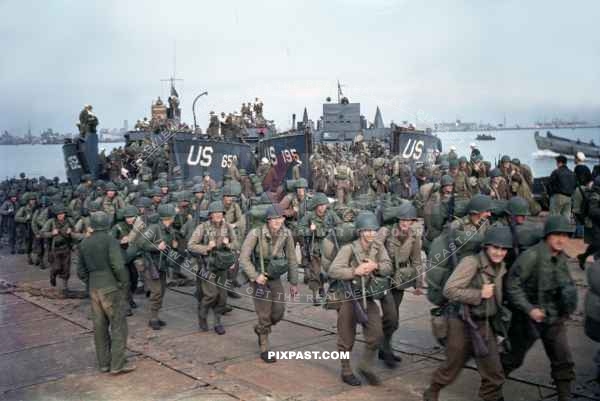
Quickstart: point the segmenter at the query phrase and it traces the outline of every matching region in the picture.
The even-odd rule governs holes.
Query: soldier
[[[269,356],[269,343],[268,339],[272,326],[276,324],[283,318],[285,309],[285,291],[280,277],[287,273],[290,286],[290,295],[293,300],[298,294],[297,286],[298,282],[297,263],[292,232],[284,226],[284,218],[279,210],[272,205],[266,212],[266,224],[258,228],[250,230],[242,246],[240,256],[240,265],[251,284],[254,306],[258,318],[258,322],[254,329],[259,341],[261,359],[267,363],[277,362],[275,358]],[[259,264],[256,267],[254,261]]]
[[[439,185],[432,183],[422,186],[419,192],[419,198],[420,202],[423,206],[423,214],[426,231],[425,233],[426,249],[431,242],[441,234],[445,224],[453,219],[454,215],[454,179],[449,175],[442,175]]]
[[[41,235],[42,229],[49,217],[50,213],[50,204],[47,196],[43,195],[40,199],[40,205],[33,213],[31,221],[31,225],[33,236],[33,244],[32,249],[34,257],[34,261],[35,265],[39,265],[42,270],[46,268],[47,256],[48,253],[47,242]]]
[[[489,189],[491,198],[497,200],[506,200],[510,199],[511,195],[505,179],[502,175],[502,172],[497,168],[490,171],[490,185]]]
[[[577,255],[580,267],[584,270],[587,257],[595,254],[600,251],[600,176],[596,176],[593,183],[590,183],[591,187],[586,190],[582,190],[580,186],[575,193],[574,199],[577,201],[574,205],[574,211],[583,216],[585,216],[584,241],[588,246],[584,253]]]
[[[511,163],[514,167],[515,168],[519,170],[520,174],[524,181],[528,186],[530,188],[532,187],[533,183],[533,174],[531,168],[527,165],[523,163],[517,158],[512,158]]]
[[[502,363],[506,376],[521,366],[528,351],[538,338],[542,340],[547,355],[551,362],[551,374],[557,387],[559,401],[571,400],[571,383],[575,378],[574,365],[567,339],[567,331],[565,322],[577,307],[577,291],[567,264],[568,256],[562,251],[573,231],[567,218],[563,216],[549,216],[544,227],[544,240],[529,249],[519,256],[509,271],[507,282],[507,294],[514,316],[512,325],[522,325],[519,336],[509,338],[511,345],[511,351],[502,355]]]
[[[378,356],[390,367],[395,367],[397,362],[401,362],[401,357],[393,353],[391,342],[394,332],[398,329],[399,307],[404,296],[404,290],[411,287],[415,287],[415,294],[421,295],[423,286],[421,248],[421,233],[414,228],[417,217],[416,209],[410,202],[405,202],[400,207],[398,214],[398,225],[390,228],[382,227],[378,233],[377,240],[384,245],[392,263],[392,272],[391,289],[381,301],[383,316],[383,329],[384,339]]]
[[[528,201],[518,196],[514,196],[509,200],[506,208],[507,218],[507,224],[510,229],[513,242],[513,247],[509,252],[505,260],[507,267],[510,268],[517,257],[524,251],[538,242],[543,238],[543,229],[537,225],[526,219],[531,215]]]
[[[76,222],[79,218],[87,195],[86,187],[81,184],[76,187],[75,191],[75,195],[69,203],[68,208],[68,213]]]
[[[341,204],[347,204],[350,199],[350,195],[353,190],[354,182],[354,178],[353,173],[348,164],[347,160],[344,157],[334,168],[334,177],[336,185],[336,197],[337,201]]]
[[[312,291],[314,304],[318,305],[317,293],[321,298],[325,295],[324,290],[324,286],[325,278],[323,273],[321,260],[322,254],[322,244],[323,240],[327,235],[329,231],[342,221],[335,213],[328,209],[329,205],[329,200],[325,194],[318,193],[312,198],[313,211],[308,212],[299,223],[298,228],[304,240],[308,245],[308,257],[310,266],[308,284],[309,287]]]
[[[124,301],[122,289],[128,287],[128,276],[123,261],[119,244],[108,233],[110,218],[105,212],[96,212],[91,217],[92,233],[90,237],[83,240],[80,246],[78,277],[84,282],[89,289],[92,308],[92,319],[94,326],[94,338],[97,358],[100,371],[115,374],[127,373],[134,370],[135,366],[127,364],[125,355],[128,332],[127,323],[122,305]]]
[[[15,215],[15,218],[17,237],[19,243],[18,248],[19,254],[26,253],[28,262],[29,265],[33,265],[33,261],[31,253],[32,249],[33,234],[31,224],[32,219],[35,209],[36,209],[37,197],[35,193],[26,193],[22,200],[25,204],[21,206]]]
[[[381,343],[383,335],[380,311],[373,298],[374,294],[366,293],[365,288],[372,288],[375,281],[374,275],[385,277],[390,275],[392,269],[390,260],[387,252],[382,244],[376,240],[379,227],[376,216],[369,211],[356,217],[356,228],[359,233],[359,239],[343,246],[338,252],[329,269],[329,277],[334,280],[343,280],[351,282],[352,291],[344,291],[338,314],[337,324],[338,330],[337,346],[340,351],[351,352],[354,345],[356,333],[356,324],[359,318],[356,314],[354,303],[359,301],[351,298],[357,294],[361,294],[361,302],[362,312],[367,315],[368,319],[363,325],[363,332],[366,342],[366,348],[357,369],[371,385],[379,384],[379,379],[371,369],[377,350]],[[360,381],[353,373],[349,359],[341,359],[341,374],[343,382],[353,386],[361,385]]]
[[[236,263],[236,252],[239,248],[238,238],[233,226],[225,221],[223,202],[215,201],[209,205],[209,221],[200,224],[194,231],[187,245],[188,250],[198,256],[200,268],[197,277],[197,284],[201,287],[199,293],[203,295],[199,298],[198,311],[199,327],[201,331],[208,331],[207,317],[210,310],[214,313],[215,322],[214,329],[217,334],[222,335],[226,333],[221,321],[227,302],[227,286],[232,284],[228,281],[227,273]]]
[[[7,231],[8,235],[9,245],[11,254],[15,254],[16,238],[16,234],[15,213],[18,207],[17,198],[17,193],[13,191],[9,193],[8,198],[3,203],[0,207],[0,214],[2,218],[6,225],[5,227]]]
[[[100,202],[101,206],[101,210],[105,212],[109,216],[111,225],[114,223],[116,215],[116,211],[125,207],[125,203],[121,197],[117,195],[117,186],[113,182],[109,182],[104,186],[105,196],[95,199]]]
[[[59,276],[63,281],[63,290],[66,296],[68,292],[68,281],[70,276],[71,260],[71,248],[72,242],[71,233],[73,229],[72,225],[66,217],[66,210],[62,204],[52,206],[55,217],[48,220],[44,225],[41,231],[41,236],[49,241],[48,259],[51,264],[50,283],[54,288],[56,285],[56,277]]]
[[[131,309],[138,308],[133,298],[133,294],[137,288],[138,278],[138,272],[133,262],[137,252],[135,241],[137,235],[134,231],[134,226],[138,215],[138,211],[136,207],[132,205],[127,205],[122,212],[124,220],[119,222],[113,226],[110,233],[113,237],[119,241],[120,246],[123,251],[123,258],[129,279],[129,286],[123,288],[125,299],[128,303],[127,314],[128,316],[132,315]]]
[[[306,193],[308,186],[307,179],[301,178],[296,181],[295,188],[295,192],[286,194],[279,204],[280,209],[282,210],[285,217],[293,219],[297,221],[301,220],[308,211],[308,201],[309,199]]]
[[[548,190],[550,197],[550,215],[561,215],[570,218],[571,216],[571,199],[576,187],[576,181],[574,173],[567,168],[567,160],[565,156],[561,155],[556,157],[556,164],[557,168],[552,172],[548,185]]]
[[[467,215],[460,219],[455,220],[450,224],[450,229],[465,231],[465,232],[469,231],[473,233],[479,232],[483,234],[489,225],[488,219],[491,215],[492,205],[490,196],[485,195],[476,195],[471,199],[467,205],[466,210]]]
[[[162,307],[163,300],[166,287],[166,278],[172,249],[177,249],[178,245],[175,239],[175,231],[172,226],[176,212],[174,206],[169,204],[165,204],[158,207],[159,222],[148,226],[139,239],[138,244],[144,253],[145,264],[144,281],[146,287],[150,292],[150,315],[149,326],[154,330],[159,330],[167,324],[163,320],[159,319],[159,312]]]
[[[483,400],[490,401],[502,400],[502,386],[505,380],[502,369],[496,336],[502,334],[493,321],[502,318],[503,277],[506,273],[504,259],[508,251],[512,246],[510,233],[506,227],[495,226],[487,232],[483,243],[484,249],[476,255],[468,256],[461,260],[450,276],[444,288],[444,296],[452,302],[449,312],[446,357],[446,361],[433,374],[430,386],[425,391],[423,397],[425,401],[437,401],[441,389],[454,382],[463,368],[466,361],[473,355],[481,378],[479,395]]]
[[[204,188],[204,192],[210,194],[213,190],[217,189],[217,185],[215,180],[211,178],[209,173],[210,172],[206,171],[203,174],[203,181],[202,181]]]

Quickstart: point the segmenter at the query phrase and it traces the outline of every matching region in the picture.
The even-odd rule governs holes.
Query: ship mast
[[[341,102],[341,98],[344,96],[341,87],[344,86],[340,84],[339,80],[337,81],[338,93],[338,104],[342,103]]]

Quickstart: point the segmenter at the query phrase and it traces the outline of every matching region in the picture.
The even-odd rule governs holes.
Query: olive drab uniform
[[[47,268],[48,247],[47,246],[48,242],[41,234],[42,229],[49,217],[49,207],[40,207],[34,211],[32,216],[31,225],[33,236],[33,244],[32,248],[35,264],[40,266],[41,270]]]
[[[199,225],[194,231],[187,245],[188,250],[198,257],[198,263],[197,284],[201,297],[198,304],[198,313],[199,321],[205,325],[209,310],[213,310],[215,317],[215,325],[220,324],[220,320],[225,310],[227,299],[228,281],[227,274],[237,258],[235,253],[239,248],[238,238],[232,225],[223,220],[218,226],[210,220]],[[208,245],[210,241],[215,241],[215,247],[209,250]],[[223,243],[224,238],[228,240],[228,244]]]
[[[71,233],[74,229],[66,216],[62,222],[55,218],[49,219],[44,225],[41,231],[41,236],[48,240],[48,260],[51,264],[50,281],[51,285],[56,287],[56,277],[58,276],[63,280],[64,288],[66,291],[71,267],[71,250],[72,242]],[[54,236],[53,231],[54,229],[58,230],[58,234]]]
[[[123,259],[128,276],[128,286],[123,288],[123,293],[125,294],[125,298],[130,307],[136,307],[133,296],[137,288],[138,280],[138,271],[133,261],[137,253],[137,248],[135,242],[134,224],[130,225],[125,221],[122,221],[114,225],[111,231],[111,235],[116,239],[120,241],[127,236],[127,242],[124,244],[120,244],[120,248],[122,249]]]
[[[137,242],[143,252],[145,264],[144,279],[145,288],[150,291],[150,316],[151,322],[163,322],[159,319],[158,314],[162,306],[164,295],[166,288],[166,278],[170,262],[169,252],[172,251],[172,245],[175,238],[175,233],[172,226],[166,227],[161,221],[147,227]],[[159,251],[158,246],[162,240],[168,247],[163,251]]]
[[[272,234],[266,224],[261,227],[250,230],[243,243],[239,259],[241,268],[251,283],[254,305],[258,320],[254,329],[259,337],[261,352],[268,351],[268,335],[271,331],[272,326],[278,323],[284,316],[286,298],[282,281],[280,276],[287,273],[289,283],[294,286],[298,284],[297,260],[292,232],[283,225],[278,232]],[[268,281],[264,286],[254,282],[261,273],[267,275]]]
[[[506,376],[521,366],[528,351],[538,338],[542,340],[547,355],[551,362],[551,375],[560,390],[561,383],[569,383],[575,379],[574,365],[567,339],[567,332],[565,321],[569,314],[573,312],[577,303],[577,292],[567,264],[568,256],[562,252],[554,257],[545,241],[541,241],[520,255],[510,269],[507,281],[507,296],[514,314],[513,325],[518,325],[513,332],[518,334],[510,337],[511,351],[503,355],[502,362]],[[536,323],[528,316],[533,307],[542,309],[546,314],[543,323]]]
[[[94,339],[98,363],[101,371],[119,372],[124,366],[126,362],[126,347],[128,331],[125,315],[124,301],[122,289],[128,286],[128,275],[124,266],[119,243],[104,230],[97,230],[81,242],[78,267],[78,276],[88,286],[91,300],[92,319],[94,326]]]
[[[324,284],[325,280],[323,276],[322,264],[321,260],[323,252],[323,240],[327,237],[329,230],[335,228],[335,226],[341,223],[342,221],[337,214],[328,208],[322,217],[317,215],[315,211],[308,212],[298,224],[299,230],[304,239],[308,244],[310,260],[309,261],[310,268],[308,271],[309,275],[308,284],[313,293],[313,297],[316,297],[316,292],[319,291],[319,295],[324,296]],[[317,228],[313,231],[310,230],[311,223]]]
[[[363,260],[368,259],[378,264],[376,274],[381,277],[386,277],[392,274],[392,264],[385,248],[379,241],[373,241],[367,249],[363,249],[360,238],[341,247],[329,268],[329,279],[350,281],[352,291],[343,290],[336,295],[336,299],[343,300],[338,311],[337,326],[337,346],[339,351],[352,351],[355,342],[357,317],[354,311],[351,297],[356,296],[361,289],[361,278],[354,275],[354,270]],[[363,327],[363,333],[366,343],[366,347],[359,365],[361,369],[368,372],[375,357],[375,354],[383,339],[382,321],[379,308],[372,297],[365,294],[367,306],[365,312],[369,319]],[[342,376],[353,375],[350,360],[342,359]],[[365,288],[371,287],[374,277],[365,277]],[[363,305],[363,297],[357,300]]]
[[[240,205],[234,201],[231,205],[227,206],[224,205],[224,220],[234,228],[236,236],[236,238],[243,238],[246,232],[246,221],[242,213]],[[239,287],[238,278],[239,265],[236,264],[235,268],[227,270],[227,278],[232,282],[235,287]],[[230,293],[232,296],[239,297],[236,293],[230,290]]]
[[[378,241],[384,245],[391,261],[392,270],[390,290],[381,301],[383,317],[382,321],[384,337],[382,347],[382,353],[392,353],[391,340],[394,333],[398,328],[399,316],[399,308],[404,296],[404,289],[411,288],[423,288],[423,269],[421,251],[421,238],[417,230],[411,228],[407,234],[400,233],[397,227],[382,227],[378,233]]]
[[[20,253],[27,253],[28,264],[33,264],[32,255],[31,256],[33,239],[32,225],[31,225],[35,207],[26,204],[18,209],[17,213],[15,215],[15,222],[17,225],[16,229],[17,233],[17,248]]]
[[[503,292],[503,280],[506,270],[504,262],[494,265],[489,259],[484,250],[480,254],[468,256],[461,260],[450,276],[444,288],[444,295],[451,303],[448,312],[448,328],[446,354],[446,359],[441,366],[433,374],[430,388],[436,392],[450,384],[455,380],[463,368],[466,361],[473,355],[481,378],[479,396],[484,400],[494,401],[502,399],[502,386],[505,380],[500,359],[494,321],[502,312]],[[482,338],[488,351],[477,349],[473,346],[473,338],[474,332],[470,330],[476,330]],[[494,295],[488,299],[482,299],[482,292],[483,284],[494,284]],[[470,329],[463,315],[468,313],[477,327]]]
[[[116,215],[116,211],[125,207],[125,203],[121,197],[116,194],[112,199],[105,195],[106,196],[100,197],[95,201],[100,202],[100,209],[109,215],[111,225],[114,223]]]
[[[336,198],[339,203],[345,204],[349,201],[352,190],[354,185],[354,181],[353,172],[350,168],[346,163],[341,163],[334,167],[333,172],[336,185]]]
[[[18,205],[16,202],[13,203],[10,198],[3,202],[3,203],[0,207],[0,214],[4,223],[6,224],[5,227],[8,233],[8,237],[11,253],[15,254],[16,240],[16,235],[15,212],[17,211]]]

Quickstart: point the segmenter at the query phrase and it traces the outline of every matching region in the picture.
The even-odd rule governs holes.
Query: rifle
[[[461,303],[460,313],[459,314],[461,319],[465,323],[470,336],[473,348],[474,355],[481,358],[485,357],[489,355],[489,350],[486,342],[481,335],[479,331],[479,327],[473,320],[470,313],[470,306]]]
[[[259,251],[259,261],[261,274],[268,278],[268,275],[265,271],[264,263],[264,259],[262,247],[262,229],[258,229],[260,230],[258,235]],[[262,289],[266,286],[261,284],[256,283],[257,287],[259,287]],[[257,292],[256,290],[255,295],[257,295],[258,291]]]

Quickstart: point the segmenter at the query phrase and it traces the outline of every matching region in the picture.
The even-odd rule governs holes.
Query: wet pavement
[[[0,400],[172,400],[199,401],[252,400],[327,401],[358,400],[421,400],[421,394],[444,355],[430,333],[429,310],[431,306],[424,296],[406,295],[400,311],[401,323],[392,343],[404,360],[396,369],[388,369],[379,360],[375,368],[384,382],[379,386],[350,387],[341,382],[339,364],[336,360],[280,360],[274,364],[264,364],[258,356],[257,338],[253,330],[255,316],[251,298],[229,299],[234,309],[224,317],[226,335],[218,336],[212,330],[206,333],[198,331],[194,287],[179,287],[167,290],[161,317],[168,324],[163,330],[153,331],[147,325],[149,314],[145,295],[135,295],[139,307],[129,319],[128,356],[137,367],[135,372],[117,377],[97,372],[88,299],[62,299],[48,284],[49,272],[27,264],[24,256],[1,253],[0,261]],[[284,321],[275,326],[270,339],[274,351],[336,351],[336,312],[303,303],[287,304]],[[528,355],[524,366],[513,374],[504,387],[505,399],[513,401],[554,400],[555,396],[549,373],[549,362],[538,342]],[[592,359],[599,345],[590,341],[583,333],[581,308],[568,323],[569,339],[576,363],[577,377],[576,400],[600,400],[600,390],[591,384],[595,369]],[[441,400],[476,400],[480,378],[470,362],[457,381],[442,392]],[[571,267],[580,290],[580,309],[586,289],[584,275],[574,262]],[[363,350],[361,335],[352,353],[353,361],[357,361]],[[581,249],[581,241],[573,241],[567,253],[574,255]],[[71,288],[81,292],[84,288],[72,272]],[[301,293],[310,293],[307,287],[301,286]]]

